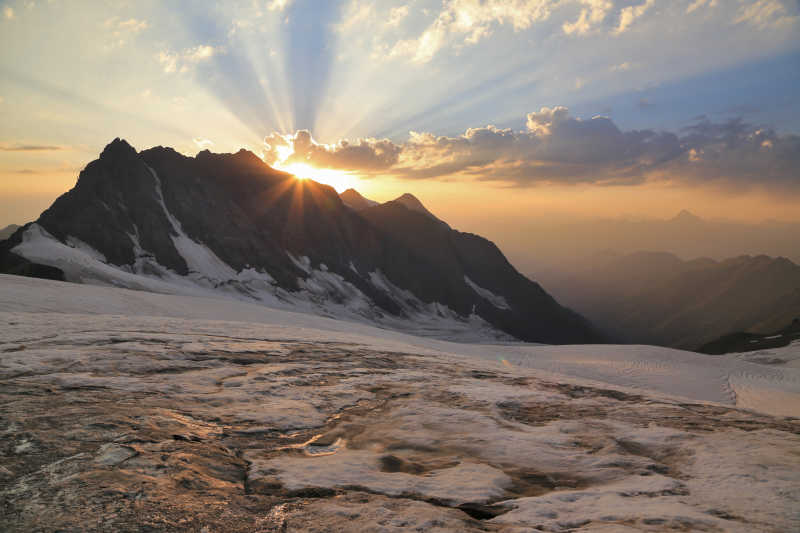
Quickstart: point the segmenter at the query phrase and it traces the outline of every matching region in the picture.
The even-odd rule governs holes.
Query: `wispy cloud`
[[[562,23],[562,29],[565,34],[569,35],[573,34],[582,35],[586,34],[595,27],[602,23],[608,13],[613,7],[613,2],[606,0],[580,0],[585,7],[581,9],[577,21]]]
[[[267,6],[268,10],[273,11],[282,11],[288,7],[292,4],[293,0],[271,0]]]
[[[614,31],[615,34],[620,34],[627,30],[636,20],[644,15],[646,11],[654,5],[655,0],[645,0],[644,3],[637,5],[624,7],[621,11],[618,25]]]
[[[717,0],[694,0],[687,8],[686,13],[689,14],[705,6],[709,8],[713,8],[717,6]]]
[[[800,3],[795,2],[792,14],[782,0],[757,0],[754,2],[745,4],[740,7],[738,16],[734,21],[735,24],[747,23],[762,29],[790,24],[798,20],[798,11],[800,11]]]
[[[417,37],[398,41],[388,51],[388,57],[407,57],[416,63],[428,63],[444,46],[454,42],[458,43],[475,44],[491,34],[494,26],[507,24],[517,31],[528,28],[535,22],[546,19],[557,2],[550,0],[447,0],[435,20]]]
[[[217,54],[221,53],[221,49],[208,45],[197,45],[197,46],[185,49],[180,52],[161,51],[156,56],[158,61],[161,65],[164,72],[169,74],[178,72],[183,73],[188,72],[191,68],[199,63],[207,61]]]
[[[0,143],[0,151],[15,152],[25,152],[48,151],[53,151],[66,149],[62,146],[52,145],[25,144],[19,143]]]
[[[214,143],[210,140],[205,138],[201,138],[199,137],[197,138],[193,138],[193,143],[194,141],[195,145],[201,149],[206,149],[209,147],[214,145]]]
[[[388,20],[386,21],[386,25],[391,27],[393,26],[397,26],[404,20],[405,20],[409,13],[409,8],[406,4],[402,6],[395,7],[390,10]]]
[[[631,63],[627,61],[612,66],[609,71],[616,72],[622,72],[627,71],[634,67],[635,66]]]
[[[103,22],[103,26],[109,33],[109,41],[108,48],[112,49],[124,46],[133,38],[150,27],[147,21],[134,18],[122,19],[116,16],[107,19]]]

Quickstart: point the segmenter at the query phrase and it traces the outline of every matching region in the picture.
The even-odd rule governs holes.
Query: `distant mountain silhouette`
[[[513,221],[518,233],[506,235],[503,244],[504,250],[524,272],[537,272],[581,264],[600,251],[612,249],[625,255],[641,250],[658,250],[673,254],[681,258],[708,257],[718,261],[744,254],[785,257],[800,265],[800,222],[780,222],[776,221],[755,223],[715,220],[702,218],[684,209],[677,215],[667,219],[612,219],[564,220],[537,218]],[[499,235],[503,230],[489,224],[485,230]]]
[[[0,240],[4,240],[10,237],[20,226],[15,224],[10,224],[4,228],[0,229]]]
[[[82,171],[75,187],[57,199],[35,222],[17,230],[9,240],[0,243],[0,271],[157,290],[200,288],[268,302],[318,310],[333,316],[359,316],[386,324],[390,317],[420,323],[462,323],[473,329],[491,327],[522,340],[555,343],[595,342],[603,339],[582,316],[561,306],[538,285],[517,272],[493,243],[474,235],[457,232],[440,222],[410,194],[359,212],[347,206],[333,188],[274,170],[246,149],[233,154],[200,153],[190,158],[168,148],[158,147],[138,152],[123,140],[116,139]]]
[[[424,206],[420,200],[410,193],[405,193],[392,201],[402,205],[408,209],[425,215],[436,220],[440,220]]]
[[[787,346],[793,342],[800,340],[800,318],[795,318],[789,325],[777,331],[772,331],[768,333],[740,332],[731,333],[708,343],[699,348],[699,352],[715,355],[719,355],[727,353],[748,352],[759,350],[767,350]]]
[[[629,254],[614,254],[605,252],[576,265],[567,265],[558,271],[541,271],[537,277],[558,299],[587,317],[610,334],[629,342],[648,343],[691,349],[696,349],[713,340],[735,331],[765,332],[777,330],[800,315],[800,267],[787,259],[764,256],[741,256],[721,261],[706,258],[684,261],[671,254],[660,252],[641,252]]]
[[[357,211],[361,211],[365,209],[378,204],[378,202],[368,199],[361,195],[359,192],[352,188],[350,188],[343,192],[339,195],[344,204]]]
[[[677,215],[669,221],[675,223],[688,224],[695,224],[702,223],[703,219],[685,209],[680,211]]]

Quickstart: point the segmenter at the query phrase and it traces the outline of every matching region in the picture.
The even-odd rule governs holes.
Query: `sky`
[[[800,222],[800,0],[264,0],[165,2],[150,0],[0,0],[0,226],[34,220],[56,197],[73,186],[81,169],[115,137],[123,137],[139,150],[163,144],[191,156],[204,149],[222,153],[248,148],[273,166],[344,189],[351,187],[380,202],[411,191],[439,216],[459,229],[485,234],[501,242],[526,218],[671,217],[684,208],[704,217],[749,221],[768,219]]]

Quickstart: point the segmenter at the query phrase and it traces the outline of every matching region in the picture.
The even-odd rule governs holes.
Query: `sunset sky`
[[[488,218],[499,235],[503,225],[527,217],[670,217],[686,207],[701,216],[745,220],[800,220],[800,2],[794,0],[467,0],[370,1],[252,0],[207,2],[14,0],[0,3],[0,226],[31,221],[59,195],[73,186],[80,170],[114,137],[123,137],[139,150],[162,144],[190,155],[207,148],[218,153],[249,148],[269,164],[383,201],[407,191],[419,196],[432,211],[458,228],[479,233]]]

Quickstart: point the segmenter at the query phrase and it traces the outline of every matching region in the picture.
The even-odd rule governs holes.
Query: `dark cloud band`
[[[526,186],[542,183],[591,183],[607,185],[630,185],[656,180],[668,180],[748,186],[756,185],[800,191],[800,135],[780,134],[773,129],[755,126],[738,119],[715,123],[702,116],[691,126],[678,133],[645,129],[623,131],[608,117],[596,117],[586,120],[570,116],[566,107],[545,108],[528,114],[524,132],[490,126],[469,129],[462,135],[452,137],[413,132],[405,143],[396,143],[387,139],[359,139],[353,142],[341,141],[334,145],[317,144],[305,130],[286,136],[274,134],[266,138],[268,162],[304,162],[315,166],[414,179],[428,179],[459,175]]]

